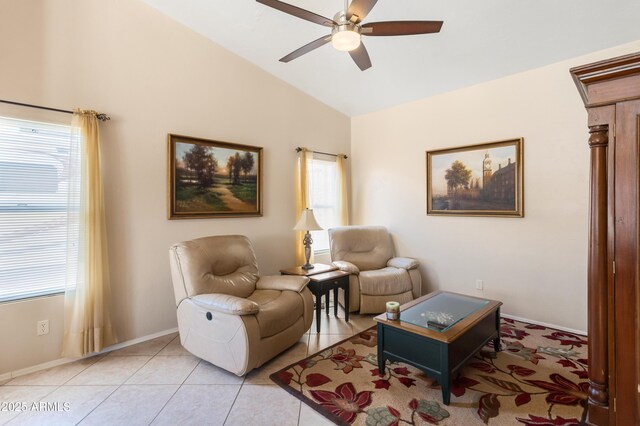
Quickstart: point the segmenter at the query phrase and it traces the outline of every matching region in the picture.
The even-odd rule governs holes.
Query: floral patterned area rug
[[[373,426],[434,424],[439,425],[498,425],[559,426],[580,425],[585,413],[588,386],[587,379],[587,342],[584,336],[503,318],[501,327],[502,351],[496,355],[490,344],[469,360],[452,384],[451,405],[443,405],[440,385],[417,369],[404,363],[387,363],[386,374],[380,375],[377,368],[377,335],[375,326],[272,374],[271,379],[290,393],[335,423]]]

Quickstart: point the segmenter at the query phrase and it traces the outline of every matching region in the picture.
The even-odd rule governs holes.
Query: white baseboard
[[[529,319],[516,316],[508,314],[501,313],[501,317],[512,319],[517,321],[539,325],[550,328],[568,332],[584,336],[587,336],[587,331],[579,330],[548,323],[543,322]]]
[[[81,358],[62,358],[51,361],[33,366],[14,371],[0,374],[0,382],[5,381],[20,376],[51,368],[76,361],[80,359],[87,358],[101,354],[107,353],[150,340],[169,334],[173,333],[178,331],[178,327],[162,331],[113,345],[96,354],[91,354]]]
[[[176,332],[178,332],[178,327],[165,330],[155,333],[138,338],[127,341],[126,342],[118,343],[107,348],[100,352],[100,354],[107,353],[116,350],[120,349],[150,340],[169,334]]]

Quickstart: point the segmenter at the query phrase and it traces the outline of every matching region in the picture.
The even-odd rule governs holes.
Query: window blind
[[[76,250],[78,231],[77,220],[69,220],[70,215],[77,216],[79,201],[79,184],[69,182],[70,166],[79,167],[70,163],[73,150],[77,150],[79,139],[70,126],[0,117],[0,302],[63,292],[67,284],[67,275],[75,280],[76,265],[68,263],[77,263],[76,256],[68,252]],[[76,153],[73,161],[79,161]]]
[[[323,229],[322,231],[312,231],[313,245],[314,252],[329,251],[328,229],[338,225],[338,185],[337,166],[335,161],[329,161],[315,158],[307,165],[310,172],[311,200],[310,202],[316,219]]]

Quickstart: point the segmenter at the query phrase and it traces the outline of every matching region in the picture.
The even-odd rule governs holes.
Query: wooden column
[[[589,417],[591,422],[598,424],[608,424],[609,393],[608,386],[608,299],[607,295],[608,283],[608,189],[607,166],[608,125],[595,125],[590,128],[589,144],[591,152],[590,207],[590,239],[588,264],[588,333],[591,340],[588,347],[589,379]]]
[[[640,345],[640,309],[638,299],[640,292],[640,242],[638,207],[640,203],[639,188],[640,162],[640,52],[575,67],[570,71],[588,113],[588,125],[590,130],[591,174],[590,232],[588,274],[588,332],[589,370],[588,423],[596,425],[640,425],[640,360],[638,356]]]

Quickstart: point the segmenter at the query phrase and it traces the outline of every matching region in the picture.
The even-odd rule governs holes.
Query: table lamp
[[[306,231],[303,241],[305,248],[305,254],[306,262],[301,268],[307,270],[314,268],[314,265],[309,263],[311,252],[311,246],[313,242],[310,231],[322,230],[322,227],[317,223],[312,210],[307,208],[303,210],[297,223],[293,229],[297,231]]]

